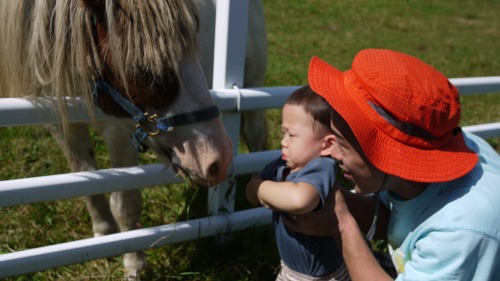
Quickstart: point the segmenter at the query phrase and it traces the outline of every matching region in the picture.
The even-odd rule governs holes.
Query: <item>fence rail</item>
[[[214,101],[221,111],[225,112],[275,108],[281,107],[289,94],[300,87],[298,86],[285,86],[281,87],[268,87],[237,89],[236,88],[211,90],[211,94]],[[32,100],[17,98],[0,99],[0,127],[13,126],[34,125],[46,123],[54,123],[59,122],[57,113],[53,108],[51,100],[44,98],[40,98]],[[460,95],[464,96],[487,93],[500,92],[500,76],[488,76],[486,77],[452,78],[449,80],[459,89]],[[68,100],[69,114],[68,118],[70,122],[82,122],[107,118],[99,109],[96,109],[94,119],[89,116],[83,99]]]
[[[262,207],[232,213],[160,226],[141,229],[103,236],[32,249],[0,255],[0,277],[6,277],[78,263],[101,258],[116,256],[128,252],[142,250],[160,246],[188,241],[232,232],[271,223],[271,212],[267,209]]]

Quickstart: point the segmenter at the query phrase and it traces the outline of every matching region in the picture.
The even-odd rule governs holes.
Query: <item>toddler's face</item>
[[[286,104],[283,108],[282,115],[282,124],[281,129],[283,136],[281,143],[282,151],[282,159],[286,161],[287,165],[292,171],[296,171],[304,167],[307,163],[313,159],[321,156],[321,151],[323,147],[323,137],[314,131],[314,126],[321,126],[318,122],[314,121],[311,115],[306,112],[301,106],[295,105],[290,105]]]

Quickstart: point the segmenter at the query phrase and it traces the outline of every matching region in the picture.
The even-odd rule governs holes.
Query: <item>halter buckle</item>
[[[160,129],[158,126],[158,115],[156,114],[149,116],[149,113],[144,113],[143,116],[136,125],[136,128],[140,128],[150,136],[154,136],[160,133]]]

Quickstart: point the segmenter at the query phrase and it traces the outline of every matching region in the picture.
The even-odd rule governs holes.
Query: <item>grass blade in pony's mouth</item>
[[[186,172],[181,166],[175,163],[172,163],[172,168],[176,175],[176,176],[180,176],[184,178],[185,178],[187,173]]]
[[[189,175],[188,171],[181,166],[175,163],[172,163],[172,168],[175,173],[176,173],[176,177],[180,176],[183,180],[188,181],[188,186],[200,187],[200,184],[196,182],[189,177]]]

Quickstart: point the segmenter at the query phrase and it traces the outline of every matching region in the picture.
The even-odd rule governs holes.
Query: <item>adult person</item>
[[[460,105],[458,91],[443,74],[417,58],[393,50],[367,49],[359,52],[354,59],[350,70],[342,72],[316,57],[311,60],[308,75],[309,84],[314,91],[326,99],[334,110],[331,124],[336,137],[331,154],[344,172],[344,176],[356,185],[356,195],[345,190],[335,192],[333,211],[323,213],[341,239],[343,256],[352,280],[393,280],[382,269],[373,257],[363,235],[367,230],[366,217],[373,213],[372,204],[378,197],[365,194],[378,194],[390,211],[389,227],[376,229],[379,235],[386,235],[394,251],[392,258],[399,273],[396,280],[500,280],[500,157],[488,143],[474,135],[460,130]],[[291,229],[309,234],[327,234],[332,232],[304,215],[293,221],[285,221]],[[385,222],[386,216],[379,214],[379,221]]]
[[[248,200],[253,203],[263,205],[273,210],[273,220],[276,240],[281,260],[281,268],[276,280],[281,281],[308,281],[312,280],[321,281],[350,280],[336,240],[332,237],[311,236],[289,231],[282,222],[281,217],[293,217],[298,214],[314,213],[322,209],[326,200],[333,192],[336,181],[335,162],[330,156],[332,143],[334,136],[330,128],[330,122],[331,108],[326,100],[313,92],[308,85],[293,92],[286,101],[282,111],[282,122],[281,129],[283,136],[281,141],[282,155],[277,159],[268,164],[261,173],[261,179],[253,179],[247,184],[246,193]]]

